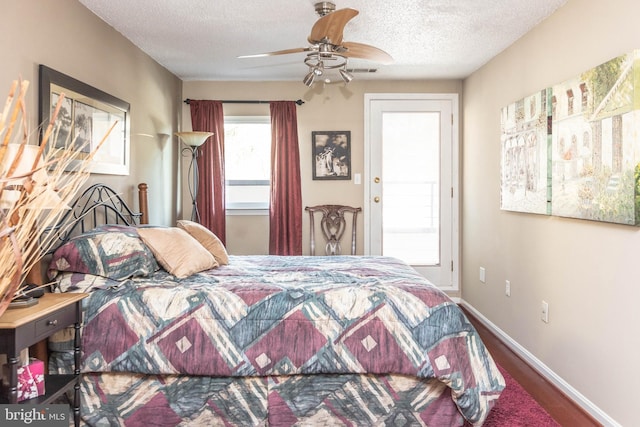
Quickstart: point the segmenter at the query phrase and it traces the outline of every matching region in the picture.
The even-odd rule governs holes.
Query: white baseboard
[[[479,321],[496,335],[502,342],[540,374],[553,384],[577,404],[606,427],[623,427],[559,376],[527,350],[489,320],[465,300],[456,298],[455,301],[474,315]]]

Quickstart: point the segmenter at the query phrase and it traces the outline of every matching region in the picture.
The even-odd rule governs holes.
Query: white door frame
[[[455,93],[365,93],[364,98],[364,197],[365,206],[369,206],[372,197],[371,176],[371,169],[372,155],[379,154],[370,152],[372,131],[371,114],[371,102],[379,100],[427,100],[446,101],[451,102],[452,119],[451,136],[451,189],[440,189],[451,193],[451,210],[452,214],[451,223],[452,229],[451,256],[452,262],[450,283],[439,284],[440,289],[450,292],[459,292],[460,259],[459,242],[460,235],[459,208],[459,103],[459,95]],[[371,229],[372,220],[370,209],[366,209],[364,213],[364,252],[366,256],[372,254]]]

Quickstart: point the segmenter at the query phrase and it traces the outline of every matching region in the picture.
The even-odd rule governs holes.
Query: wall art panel
[[[574,78],[553,86],[551,99],[552,111],[552,215],[633,225],[638,225],[637,184],[640,147],[639,129],[640,125],[640,106],[638,76],[640,72],[639,50],[618,57],[585,72]]]
[[[551,208],[549,178],[549,163],[550,131],[549,127],[550,109],[550,89],[545,89],[513,103],[503,108],[501,112],[501,144],[502,148],[501,169],[501,209],[506,210],[542,214],[551,214]]]

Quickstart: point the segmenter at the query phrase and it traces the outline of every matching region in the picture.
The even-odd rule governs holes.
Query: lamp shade
[[[45,185],[43,188],[38,187],[37,194],[32,194],[23,205],[20,206],[21,209],[42,210],[60,209],[67,210],[72,209],[67,204],[63,202],[57,192]],[[9,209],[13,207],[18,203],[21,196],[21,190],[4,190],[0,198],[0,209]],[[22,215],[22,210],[20,212]]]
[[[0,176],[4,178],[0,185],[5,186],[0,197],[0,209],[9,209],[18,203],[22,193],[21,187],[30,175],[35,184],[30,187],[30,195],[25,205],[20,207],[24,208],[40,210],[56,209],[54,208],[70,209],[61,199],[57,193],[47,185],[48,175],[43,165],[42,157],[38,158],[39,152],[39,147],[31,144],[9,144],[0,164]],[[15,169],[10,172],[16,158],[18,159]]]
[[[195,131],[190,132],[179,132],[175,133],[182,141],[185,144],[192,147],[197,147],[201,145],[211,136],[215,134],[211,132]]]
[[[45,185],[42,189],[38,189],[38,193],[32,196],[30,201],[25,208],[37,210],[41,210],[62,209],[67,210],[71,209],[60,197],[57,192]]]
[[[0,163],[0,176],[11,181],[4,185],[19,185],[23,184],[27,176],[31,175],[33,180],[40,182],[46,182],[47,174],[43,168],[38,170],[32,175],[33,170],[42,166],[42,158],[37,159],[39,151],[39,146],[28,144],[8,144],[7,149]],[[18,158],[18,162],[15,168],[11,173],[9,172],[16,158]],[[21,177],[19,178],[11,179],[14,177]]]
[[[8,190],[4,189],[0,197],[0,209],[4,209],[3,210],[12,208],[18,201],[21,195],[21,190]]]

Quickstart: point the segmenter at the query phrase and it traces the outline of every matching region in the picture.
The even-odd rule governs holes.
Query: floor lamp
[[[188,183],[189,192],[192,200],[192,211],[191,220],[200,223],[200,217],[197,204],[198,185],[199,179],[197,160],[198,154],[199,156],[198,148],[205,143],[208,138],[215,134],[210,132],[193,131],[191,132],[177,132],[176,134],[186,146],[181,151],[183,155],[189,154],[191,158],[188,171],[189,178]]]

